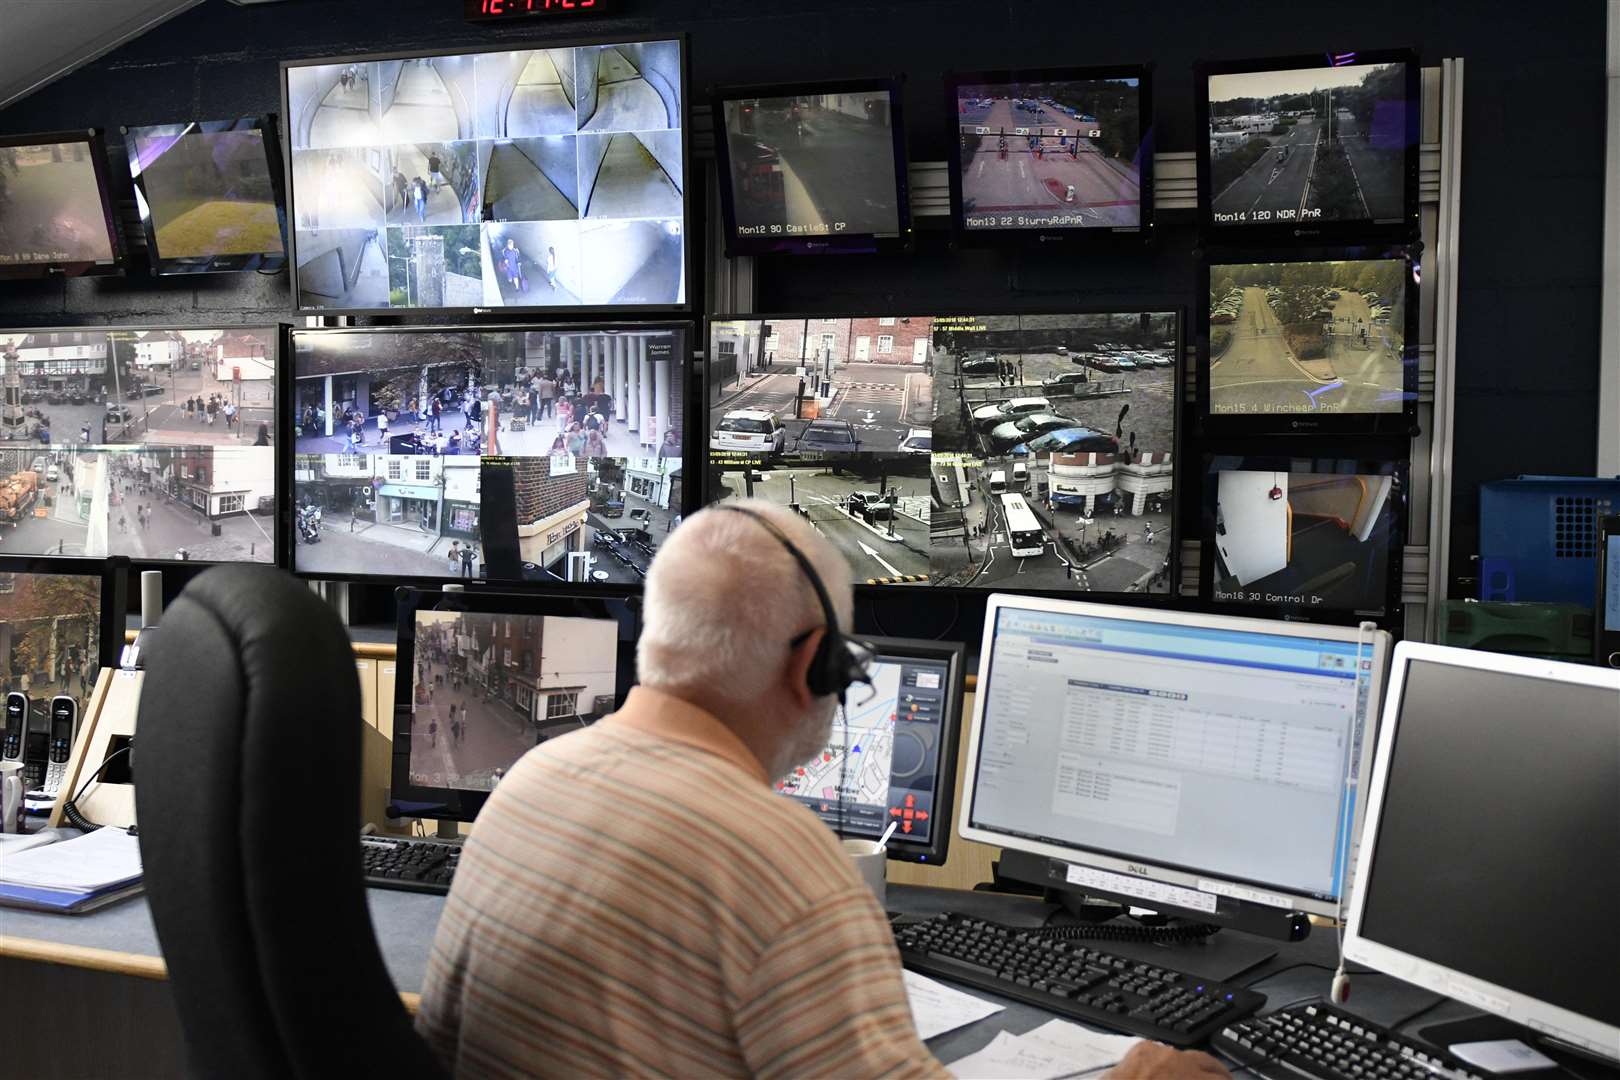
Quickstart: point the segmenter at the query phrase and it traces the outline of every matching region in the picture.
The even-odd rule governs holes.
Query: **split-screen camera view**
[[[842,551],[861,583],[1131,593],[1169,591],[1178,338],[1175,312],[1073,315],[738,319],[711,322],[707,395],[708,497],[759,496],[794,508]]]

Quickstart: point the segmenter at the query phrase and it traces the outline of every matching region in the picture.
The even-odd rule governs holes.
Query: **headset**
[[[755,511],[722,503],[709,509],[734,512],[752,519],[772,535],[792,556],[817,597],[825,619],[825,633],[809,665],[806,680],[808,690],[816,696],[836,695],[842,707],[849,687],[858,683],[871,683],[866,668],[839,627],[835,609],[820,577],[808,559],[777,525]],[[793,639],[790,646],[797,647],[813,632],[813,628]]]

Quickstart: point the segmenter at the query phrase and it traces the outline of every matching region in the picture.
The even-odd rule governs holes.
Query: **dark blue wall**
[[[904,72],[910,152],[918,161],[943,159],[947,124],[938,80],[945,70],[1153,60],[1160,151],[1190,151],[1195,147],[1191,67],[1195,60],[1416,45],[1427,65],[1456,55],[1467,58],[1458,358],[1454,580],[1472,575],[1479,481],[1527,472],[1590,474],[1595,456],[1599,328],[1604,97],[1604,9],[1596,2],[1525,4],[1516,0],[1255,0],[1239,5],[1195,0],[1102,4],[1057,0],[753,0],[623,0],[630,15],[544,31],[464,24],[459,0],[296,0],[249,9],[212,0],[1,113],[0,132],[154,123],[278,111],[277,62],[283,58],[544,41],[544,36],[685,30],[691,34],[694,99],[710,84]],[[1117,259],[951,252],[930,235],[913,258],[778,261],[762,269],[760,309],[1003,310],[1117,303],[1194,305],[1193,235],[1189,222],[1170,219],[1156,251]],[[17,326],[118,321],[260,321],[289,315],[286,276],[226,275],[199,281],[159,281],[137,270],[129,279],[7,286],[0,290],[0,323]]]

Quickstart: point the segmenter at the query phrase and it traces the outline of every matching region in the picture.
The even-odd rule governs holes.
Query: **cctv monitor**
[[[83,718],[101,668],[115,666],[123,643],[126,565],[119,560],[4,555],[0,557],[0,695],[18,691],[29,698],[28,717],[7,718],[5,757],[16,757],[12,750],[34,751],[31,756],[41,757],[49,734],[49,705],[55,695],[73,697]]]
[[[911,241],[908,170],[898,82],[875,79],[843,82],[724,88],[715,93],[716,145],[727,254],[733,255],[865,253],[906,250]]]
[[[1259,911],[1334,915],[1348,881],[1365,800],[1361,796],[1389,643],[1385,633],[994,594],[988,603],[968,746],[960,836],[1038,857],[1043,882],[1213,924],[1239,925]]]
[[[588,43],[375,55],[286,62],[282,68],[296,304],[304,311],[324,314],[407,309],[457,313],[681,309],[687,307],[687,148],[684,38],[614,39]]]
[[[137,562],[276,562],[278,549],[277,508],[280,327],[102,327],[0,331],[0,361],[17,374],[16,399],[0,418],[12,449],[0,451],[0,521],[14,526],[6,547],[19,552],[87,557],[123,556]]]
[[[284,198],[278,140],[273,117],[247,117],[232,120],[192,122],[123,129],[132,180],[153,273],[159,275],[237,271],[276,271],[286,263]]]
[[[22,135],[0,135],[0,280],[57,276],[70,277],[122,273],[123,252],[109,187],[106,151],[100,130],[88,130]]]
[[[346,579],[414,579],[631,586],[639,584],[653,555],[683,513],[685,369],[690,353],[690,325],[682,323],[625,322],[477,327],[380,327],[293,331],[294,429],[292,570],[301,575]]]
[[[1201,267],[1206,300],[1201,309],[1199,374],[1200,424],[1209,434],[1410,434],[1415,421],[1418,392],[1418,262],[1410,251],[1355,249],[1342,257],[1254,259],[1227,257]]]
[[[704,498],[761,497],[797,508],[841,549],[858,583],[1063,593],[1170,594],[1175,560],[1174,475],[1181,338],[1179,311],[1125,311],[1027,315],[717,316],[711,321],[705,384],[707,459]]]
[[[1335,53],[1201,65],[1194,77],[1199,121],[1199,207],[1205,237],[1218,242],[1272,241],[1285,243],[1365,240],[1375,235],[1414,240],[1418,233],[1419,63],[1413,51]]]
[[[1494,1014],[1499,1029],[1449,1037],[1446,1024],[1420,1033],[1436,1044],[1508,1038],[1579,1049],[1614,1064],[1620,1061],[1620,1002],[1612,988],[1620,935],[1610,909],[1620,883],[1620,677],[1616,670],[1402,641],[1396,648],[1367,802],[1366,824],[1343,946],[1345,958]]]
[[[639,624],[629,601],[554,595],[547,596],[406,589],[398,590],[398,667],[393,716],[392,802],[407,816],[471,822],[500,778],[532,747],[587,726],[619,708],[634,681],[634,653]]]
[[[870,684],[852,685],[833,725],[827,746],[776,781],[777,792],[806,806],[842,837],[878,840],[892,823],[896,827],[886,844],[890,859],[935,864],[945,862],[950,834],[963,680],[964,648],[961,644],[869,636],[860,642],[871,649]]]
[[[1284,458],[1266,455],[1213,455],[1206,457],[1203,533],[1206,600],[1222,605],[1234,605],[1279,615],[1352,621],[1360,618],[1391,619],[1400,611],[1401,551],[1407,513],[1407,471],[1403,462],[1324,458]]]
[[[964,240],[993,237],[997,243],[1024,242],[1043,244],[1099,235],[1140,236],[1151,230],[1153,153],[1150,76],[1146,66],[986,72],[948,76],[948,109],[956,128],[948,165],[954,223]]]

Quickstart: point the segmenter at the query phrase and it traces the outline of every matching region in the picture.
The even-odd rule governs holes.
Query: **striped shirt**
[[[416,1025],[457,1077],[507,1076],[834,1077],[945,1077],[916,1034],[887,920],[828,829],[806,809],[773,793],[763,767],[734,733],[713,716],[672,696],[638,686],[620,711],[590,728],[547,742],[526,754],[492,793],[466,846],[433,945]]]

